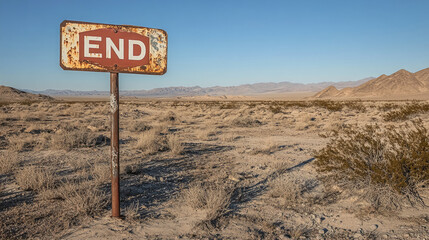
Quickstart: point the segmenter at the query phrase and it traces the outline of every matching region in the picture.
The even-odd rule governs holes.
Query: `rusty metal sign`
[[[165,73],[167,69],[167,34],[164,30],[158,29],[125,25],[117,25],[69,21],[65,20],[60,24],[60,66],[65,70],[74,70],[125,73],[149,74],[160,75]]]

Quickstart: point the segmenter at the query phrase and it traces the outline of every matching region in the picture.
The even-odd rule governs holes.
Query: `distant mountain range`
[[[327,82],[306,84],[286,82],[272,83],[260,83],[240,85],[239,86],[223,87],[219,86],[203,88],[198,86],[192,87],[175,87],[157,88],[149,90],[129,90],[120,92],[120,96],[151,97],[167,97],[190,96],[203,96],[207,95],[214,96],[221,96],[225,95],[230,96],[251,96],[269,94],[277,94],[295,92],[315,92],[320,91],[325,88],[332,85],[340,89],[348,87],[354,87],[373,79],[371,77],[356,81],[334,82]],[[36,91],[24,89],[22,90],[24,91],[36,94],[40,94],[52,96],[109,96],[109,91],[84,91],[62,90],[56,90],[50,89],[42,91]]]
[[[414,73],[402,69],[388,76],[384,74],[376,78],[354,87],[347,87],[339,90],[333,85],[326,88],[315,95],[314,98],[362,98],[364,97],[391,98],[395,96],[401,96],[414,97],[417,95],[425,93],[429,93],[429,68],[427,68]]]
[[[34,94],[23,91],[13,88],[5,86],[0,85],[0,102],[12,102],[33,101],[51,101],[55,99],[52,97],[40,94]]]

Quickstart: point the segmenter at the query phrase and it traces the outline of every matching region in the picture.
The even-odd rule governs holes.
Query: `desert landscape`
[[[377,86],[382,80],[384,89],[396,90],[412,84],[422,85],[417,92],[423,96],[429,82],[424,79],[427,75],[401,72],[373,79],[351,90],[324,90],[310,97],[293,100],[266,97],[202,96],[159,98],[122,98],[120,104],[120,142],[121,204],[123,219],[110,218],[110,106],[107,98],[72,98],[50,97],[23,92],[9,87],[2,87],[1,96],[8,96],[0,105],[0,163],[1,239],[290,239],[429,239],[429,192],[428,188],[429,170],[429,102],[425,100],[412,100],[415,92],[398,92],[383,99],[379,89],[361,87],[366,85]],[[354,100],[354,91],[361,98]]]

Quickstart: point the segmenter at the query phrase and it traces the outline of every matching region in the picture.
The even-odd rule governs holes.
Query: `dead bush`
[[[15,170],[19,163],[18,158],[18,154],[14,152],[10,151],[5,151],[0,154],[0,174],[10,173],[13,170]]]
[[[15,176],[17,183],[23,190],[41,191],[41,190],[53,188],[55,183],[55,178],[54,174],[50,171],[44,168],[38,168],[35,166],[28,166],[16,172]]]
[[[364,198],[370,202],[377,203],[372,206],[376,209],[395,209],[399,207],[398,198],[405,198],[410,205],[424,204],[416,186],[429,180],[429,135],[421,120],[400,126],[388,126],[382,128],[378,125],[367,125],[361,128],[355,127],[344,128],[341,132],[336,132],[327,146],[317,152],[315,163],[318,171],[327,174],[325,179],[332,181],[347,189],[366,190],[361,192]],[[391,189],[392,196],[389,201],[376,200],[381,199],[389,189]],[[366,194],[369,190],[374,194]],[[383,189],[383,191],[376,190]]]

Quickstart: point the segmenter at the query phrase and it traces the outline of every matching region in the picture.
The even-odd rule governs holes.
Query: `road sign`
[[[119,153],[119,73],[129,73],[163,75],[167,69],[167,33],[163,30],[143,27],[80,22],[65,20],[60,25],[60,66],[65,70],[95,71],[104,72],[110,72],[110,100],[111,122],[111,157],[110,161],[111,169],[112,213],[112,217],[120,218],[120,214]]]
[[[60,26],[60,66],[65,70],[97,71],[106,72],[149,74],[161,75],[165,73],[167,69],[167,33],[163,30],[143,27],[80,22],[74,21],[63,21]]]

